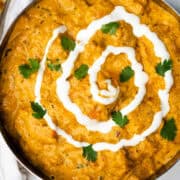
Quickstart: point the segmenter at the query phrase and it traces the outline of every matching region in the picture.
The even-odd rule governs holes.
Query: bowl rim
[[[17,142],[13,141],[13,137],[10,136],[10,135],[3,124],[3,117],[1,114],[3,114],[4,113],[0,111],[0,133],[1,133],[3,138],[5,142],[16,159],[27,171],[36,177],[42,179],[50,180],[50,178],[43,173],[43,171],[33,165],[28,159],[28,158],[23,155],[23,152]],[[15,25],[18,20],[24,13],[26,11],[32,7],[41,0],[35,0],[26,8],[23,11],[13,22],[7,31],[6,31],[4,36],[0,45],[0,61],[1,61],[5,46],[8,41],[10,35]],[[148,178],[148,180],[155,179],[159,177],[171,169],[180,159],[180,150],[175,156],[174,158],[170,160],[167,164],[163,166],[156,172]],[[176,10],[169,6],[169,4],[162,0],[151,0],[153,1],[162,7],[167,11],[169,12],[178,19],[178,20],[180,24],[180,15]],[[2,22],[4,19],[5,14],[2,14],[0,18],[0,22]],[[6,9],[8,5],[10,1],[11,0],[7,0],[7,2],[5,6]]]

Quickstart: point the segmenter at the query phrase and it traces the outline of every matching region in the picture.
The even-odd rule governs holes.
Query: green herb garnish
[[[156,68],[156,72],[160,75],[164,77],[166,72],[172,69],[172,60],[170,59],[168,60],[163,61],[165,62],[159,62],[161,63],[157,64]]]
[[[119,112],[112,112],[112,119],[115,123],[121,127],[123,127],[128,123],[128,119],[127,116],[125,116],[123,117],[122,113],[118,111]]]
[[[114,35],[119,27],[120,26],[118,22],[113,22],[106,24],[101,27],[101,31],[104,33],[108,34],[109,32],[110,35]]]
[[[48,68],[52,71],[60,71],[61,67],[61,64],[56,64],[50,63],[49,65],[48,63]]]
[[[73,51],[75,49],[76,43],[71,39],[69,37],[63,36],[61,39],[61,44],[64,49],[64,50]]]
[[[88,161],[92,161],[92,162],[96,161],[97,157],[97,152],[93,150],[92,145],[90,145],[86,147],[83,147],[83,157],[85,157]]]
[[[31,107],[33,111],[32,116],[36,118],[36,119],[40,119],[43,118],[46,113],[46,109],[45,111],[40,104],[36,102],[31,102]]]
[[[25,78],[28,79],[31,75],[32,74],[38,71],[39,67],[40,67],[39,62],[37,59],[29,59],[28,62],[29,60],[29,64],[24,64],[19,66],[19,70],[21,75]]]
[[[176,121],[172,118],[170,119],[166,122],[165,123],[162,129],[161,130],[160,134],[161,136],[169,141],[173,141],[174,140],[176,136],[177,128],[175,122]]]
[[[79,80],[83,79],[87,74],[88,73],[88,69],[89,69],[88,65],[84,64],[83,64],[77,69],[76,70],[74,74],[75,77]]]
[[[48,68],[52,71],[60,71],[61,69],[61,65],[60,62],[59,64],[57,60],[57,63],[52,63],[51,60],[48,59],[48,65],[47,63]]]
[[[129,80],[130,78],[134,76],[134,72],[130,66],[127,66],[127,67],[123,69],[120,75],[120,82],[125,82]]]

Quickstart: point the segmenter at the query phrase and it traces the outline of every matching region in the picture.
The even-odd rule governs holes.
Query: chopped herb
[[[47,63],[48,68],[52,71],[60,71],[61,69],[61,65],[60,62],[59,64],[57,60],[57,63],[52,63],[49,59],[48,61],[48,65]]]
[[[25,78],[26,78],[26,79],[30,77],[31,75],[32,74],[38,71],[39,67],[40,67],[39,62],[37,59],[29,59],[28,62],[29,60],[29,64],[24,64],[19,66],[19,70],[21,75]]]
[[[37,72],[40,66],[39,63],[40,62],[36,59],[29,59],[29,63],[30,63],[32,69],[32,73]]]
[[[65,36],[64,35],[61,39],[61,44],[64,49],[64,50],[73,51],[74,50],[76,45],[74,41],[71,39]]]
[[[127,67],[123,69],[120,75],[120,82],[125,82],[129,80],[130,78],[134,76],[134,72],[130,66],[127,66]]]
[[[162,129],[161,130],[160,134],[161,136],[169,141],[173,141],[174,140],[176,136],[177,128],[175,122],[173,118],[170,119],[166,122],[165,123]]]
[[[20,65],[19,68],[20,73],[23,77],[27,79],[28,78],[31,76],[32,72],[32,70],[29,64],[23,64],[25,65]]]
[[[114,35],[119,27],[120,26],[118,22],[113,22],[106,24],[102,26],[101,31],[104,33],[108,34],[109,32],[110,35]]]
[[[124,118],[121,112],[112,112],[112,120],[121,127],[123,127],[128,123],[128,119],[127,116],[124,116]]]
[[[83,147],[83,157],[85,157],[88,161],[92,161],[92,162],[96,161],[97,157],[97,152],[93,150],[92,145],[90,145],[86,147]]]
[[[76,70],[74,74],[75,77],[79,80],[83,79],[87,74],[88,73],[88,69],[89,69],[88,65],[84,64],[83,64],[77,69]]]
[[[61,67],[61,64],[56,64],[50,63],[52,64],[48,64],[48,68],[52,71],[60,71]]]
[[[32,116],[36,118],[36,119],[40,119],[43,118],[46,113],[46,109],[45,111],[40,104],[36,102],[31,102],[31,107],[33,111]]]
[[[168,60],[163,61],[165,62],[159,62],[161,63],[157,64],[156,68],[156,72],[160,75],[164,77],[166,72],[172,69],[172,60],[170,59]]]

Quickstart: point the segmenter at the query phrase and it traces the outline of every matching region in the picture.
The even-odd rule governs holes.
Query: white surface
[[[21,173],[14,157],[8,148],[1,136],[0,134],[0,180],[25,180],[23,179],[32,180],[36,180],[38,179],[33,177],[27,173],[24,174],[24,171]],[[8,27],[11,22],[10,22],[15,15],[15,14],[19,13],[19,9],[21,6],[21,8],[31,1],[32,0],[28,0],[18,1],[18,3],[17,4],[17,0],[11,0],[12,5],[10,7],[11,14],[9,14],[8,21],[6,21],[6,27]],[[162,176],[159,180],[179,180],[180,178],[180,162],[178,162],[173,168]],[[177,10],[180,10],[180,0],[166,0],[169,1],[171,3],[176,3],[176,6],[175,6]]]
[[[0,136],[0,146],[1,144],[0,149],[0,179],[3,180],[9,180],[14,179],[14,180],[18,179],[17,180],[21,179],[21,174],[18,169],[17,163],[14,157],[10,151],[7,147],[7,146],[2,138],[1,133]],[[11,173],[8,171],[11,170]]]
[[[18,164],[15,158],[15,157],[9,149],[4,140],[2,137],[1,132],[0,134],[0,180],[41,180],[39,179],[34,177],[30,174],[23,168]]]
[[[0,43],[9,27],[10,27],[15,18],[20,14],[25,7],[33,1],[34,0],[27,0],[19,1],[17,4],[17,0],[11,0],[9,4],[7,12],[11,12],[9,13],[7,13],[6,16],[4,23],[4,30],[3,30],[1,35],[0,36]]]

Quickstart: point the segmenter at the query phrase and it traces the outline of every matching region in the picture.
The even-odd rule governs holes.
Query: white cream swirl
[[[114,21],[125,20],[133,26],[133,29],[141,29],[142,27],[141,34],[144,35],[150,33],[149,37],[154,41],[158,41],[153,39],[155,33],[150,32],[150,30],[145,26],[140,24],[139,18],[132,14],[127,13],[123,7],[118,6],[111,14],[104,17],[100,19],[94,21],[85,29],[80,31],[77,36],[76,41],[77,41],[75,50],[71,52],[65,63],[62,64],[63,72],[62,76],[57,80],[57,94],[60,100],[63,104],[66,109],[74,114],[79,124],[85,126],[88,130],[93,131],[98,131],[102,133],[107,133],[111,131],[112,127],[116,125],[111,118],[105,122],[101,122],[95,119],[90,119],[89,117],[82,113],[81,109],[74,103],[71,100],[69,96],[69,91],[70,85],[67,80],[70,75],[73,68],[76,60],[79,54],[84,50],[85,46],[93,35],[101,28],[103,24],[109,23]],[[127,107],[122,110],[120,110],[123,115],[126,115],[134,110],[141,102],[146,92],[145,84],[148,78],[146,74],[142,72],[142,66],[135,59],[135,53],[131,50],[125,51],[128,55],[136,73],[135,78],[135,84],[139,89],[138,93],[135,98]],[[106,99],[99,96],[100,92],[97,87],[96,82],[96,74],[99,69],[98,65],[101,65],[107,56],[111,53],[118,54],[123,52],[113,52],[113,47],[109,45],[109,48],[103,52],[102,56],[98,59],[89,71],[91,88],[91,92],[95,100],[102,103],[106,105],[116,100],[118,92],[117,89],[114,98]],[[135,35],[139,36],[139,30]],[[133,24],[135,20],[136,24]],[[105,56],[105,58],[102,57]]]
[[[66,61],[62,64],[63,74],[58,78],[57,83],[57,89],[56,91],[59,99],[67,110],[73,113],[77,120],[80,124],[85,126],[89,130],[94,131],[98,131],[104,133],[109,132],[115,124],[111,119],[105,122],[100,122],[96,120],[91,119],[82,113],[79,107],[74,103],[70,100],[69,93],[70,85],[67,80],[71,73],[75,62],[79,54],[83,51],[85,46],[93,35],[100,29],[103,24],[106,24],[111,22],[123,20],[130,24],[133,28],[134,35],[138,37],[145,36],[153,43],[156,56],[160,58],[162,62],[170,57],[163,43],[154,32],[151,32],[147,25],[140,24],[140,19],[135,15],[128,13],[122,6],[117,6],[112,13],[100,19],[94,21],[85,29],[80,31],[77,36],[76,41],[76,47],[74,51],[70,52],[69,56]],[[104,104],[108,104],[115,101],[119,92],[118,88],[113,87],[110,80],[106,80],[109,87],[108,90],[98,90],[96,83],[97,79],[97,73],[107,57],[111,53],[116,55],[122,53],[126,53],[132,65],[132,68],[135,72],[135,85],[140,89],[135,97],[135,98],[128,106],[121,110],[122,114],[126,115],[134,110],[141,102],[146,92],[145,85],[148,79],[148,78],[145,72],[143,72],[143,67],[139,64],[135,58],[135,54],[134,49],[127,47],[118,47],[108,46],[99,59],[95,63],[89,71],[91,90],[94,100],[95,100]],[[122,139],[116,144],[107,143],[103,142],[97,143],[93,145],[93,149],[97,151],[107,150],[116,151],[125,146],[134,146],[142,141],[148,136],[154,132],[159,128],[162,118],[166,116],[170,109],[169,104],[169,92],[173,84],[172,72],[168,71],[165,75],[165,83],[166,85],[164,90],[159,90],[158,94],[160,99],[161,105],[161,111],[155,113],[151,126],[141,134],[135,135],[130,139]],[[67,30],[65,26],[61,26],[53,31],[53,35],[48,44],[45,50],[45,54],[41,63],[41,67],[38,73],[35,90],[36,102],[40,102],[41,98],[40,91],[45,68],[45,64],[47,56],[48,51],[54,40],[55,40],[59,33],[63,33]],[[54,124],[51,118],[47,113],[44,118],[51,129],[55,130],[58,134],[65,138],[68,142],[76,147],[83,147],[88,145],[90,143],[84,142],[80,142],[73,139],[71,135],[67,134],[65,131],[58,127]],[[99,96],[100,95],[110,96],[106,99]]]
[[[129,47],[120,47],[108,46],[107,48],[102,54],[100,58],[96,60],[96,61],[89,70],[89,74],[90,84],[91,88],[90,89],[94,99],[95,100],[103,104],[107,105],[113,103],[117,98],[119,94],[119,88],[115,89],[111,84],[111,80],[106,80],[106,81],[108,85],[108,91],[104,90],[99,90],[97,84],[96,85],[98,71],[100,71],[101,67],[102,63],[103,64],[110,53],[117,55],[123,53],[127,54],[130,61],[132,65],[132,68],[135,72],[135,84],[139,89],[139,91],[132,103],[130,103],[127,107],[122,110],[121,110],[123,115],[126,115],[135,109],[141,102],[146,92],[146,90],[145,85],[148,79],[147,75],[143,72],[143,67],[137,62],[134,49]],[[104,98],[98,95],[100,94],[106,96],[110,96],[114,95],[114,97],[108,98]]]

